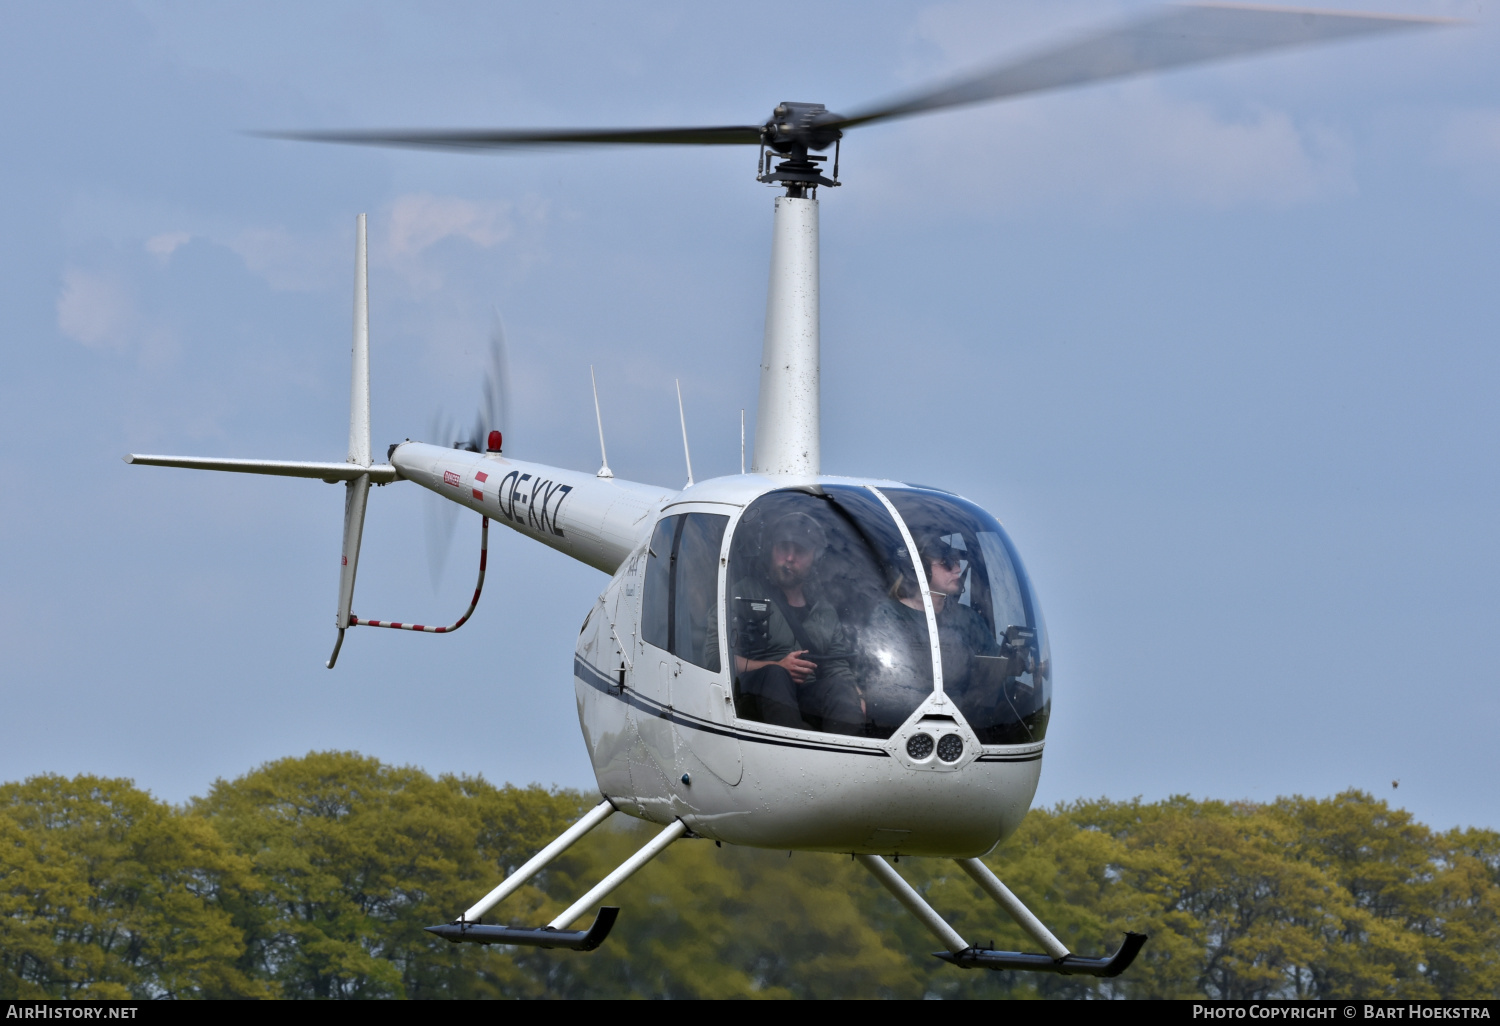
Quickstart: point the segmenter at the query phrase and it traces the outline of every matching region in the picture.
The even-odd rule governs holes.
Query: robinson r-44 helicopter
[[[778,187],[753,457],[749,472],[693,483],[680,490],[621,480],[608,467],[601,424],[601,467],[595,474],[519,461],[504,455],[500,430],[461,448],[404,440],[376,464],[371,445],[365,217],[358,219],[349,448],[346,463],[130,455],[139,464],[304,477],[345,483],[346,499],[333,668],[348,628],[361,625],[441,634],[464,625],[477,600],[454,625],[438,626],[360,619],[351,612],[369,486],[407,480],[482,515],[485,539],[491,519],[610,576],[583,620],[573,662],[578,715],[602,802],[452,922],[428,928],[449,941],[593,950],[605,940],[619,909],[600,905],[610,892],[681,837],[772,849],[850,853],[941,941],[937,956],[959,966],[1113,976],[1127,969],[1147,938],[1131,933],[1110,957],[1080,957],[1049,931],[980,859],[1020,826],[1037,788],[1051,704],[1051,661],[1042,613],[1014,544],[993,515],[955,494],[887,479],[825,476],[820,458],[818,190],[839,186],[839,143],[846,129],[897,117],[1274,49],[1437,24],[1431,19],[1219,5],[1164,8],[1117,27],[930,89],[842,116],[817,103],[782,102],[763,124],[650,129],[273,133],[285,138],[372,145],[477,150],[574,144],[741,145],[758,147],[757,181]],[[482,917],[616,811],[661,825],[655,837],[544,927],[485,924]],[[967,941],[902,878],[887,856],[952,858],[1043,950],[1039,953],[990,950]],[[571,929],[597,907],[589,926]]]

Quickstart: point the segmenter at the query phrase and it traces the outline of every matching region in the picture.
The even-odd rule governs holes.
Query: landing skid
[[[555,930],[550,927],[538,928],[523,928],[460,922],[427,927],[426,931],[455,943],[503,944],[590,951],[599,947],[609,934],[618,916],[619,908],[606,906],[601,908],[594,921],[586,931],[571,931]]]
[[[910,886],[883,857],[868,854],[855,856],[893,895],[947,947],[948,951],[934,952],[935,956],[960,967],[1057,973],[1063,975],[1118,976],[1132,963],[1147,939],[1145,935],[1128,932],[1122,946],[1109,958],[1084,958],[1071,953],[1023,903],[977,858],[953,860],[989,895],[1045,950],[1046,954],[1000,951],[972,946]]]
[[[688,831],[680,820],[671,824],[546,926],[538,928],[485,925],[480,920],[483,915],[533,877],[616,810],[607,800],[602,802],[452,923],[429,927],[425,930],[454,943],[503,944],[590,951],[600,946],[611,931],[620,910],[616,907],[601,907],[587,931],[565,930],[632,875]]]
[[[506,879],[454,922],[425,928],[428,932],[454,943],[503,944],[590,951],[599,947],[610,933],[619,913],[618,907],[601,907],[587,930],[566,930],[622,883],[689,830],[680,820],[673,822],[544,928],[484,925],[481,916],[528,881],[616,810],[606,799]],[[948,948],[935,956],[962,968],[1048,972],[1064,975],[1118,976],[1133,962],[1148,937],[1128,932],[1122,945],[1111,957],[1088,958],[1075,955],[977,858],[953,860],[1043,948],[1046,954],[1001,951],[972,946],[914,890],[884,858],[866,853],[854,856],[920,921]]]
[[[1125,941],[1113,956],[1105,958],[1085,958],[1070,954],[1058,961],[1049,955],[1003,951],[971,947],[957,953],[945,951],[933,953],[936,957],[965,969],[980,968],[995,970],[1014,970],[1056,973],[1062,975],[1085,975],[1108,978],[1120,975],[1134,960],[1147,939],[1146,935],[1127,932]]]

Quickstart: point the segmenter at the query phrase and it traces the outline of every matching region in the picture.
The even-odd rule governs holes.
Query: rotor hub
[[[785,183],[790,194],[800,194],[807,189],[822,185],[833,187],[838,185],[836,157],[833,178],[825,177],[819,164],[827,160],[827,156],[811,155],[809,151],[823,150],[840,142],[843,132],[838,126],[845,120],[841,115],[829,112],[823,104],[783,101],[774,110],[770,119],[761,128],[762,157],[756,180],[769,184]],[[772,169],[773,158],[767,159],[764,150],[786,157]]]

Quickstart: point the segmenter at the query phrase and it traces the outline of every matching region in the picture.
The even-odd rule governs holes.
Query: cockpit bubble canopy
[[[788,727],[888,739],[934,691],[934,648],[917,575],[919,565],[926,576],[937,625],[944,688],[984,744],[1013,744],[1042,739],[1051,702],[1045,633],[1027,578],[1003,529],[982,509],[957,497],[925,490],[826,485],[765,493],[749,505],[735,528],[724,581],[736,713],[742,718]],[[918,549],[916,562],[882,495],[897,509]],[[717,624],[708,632],[706,662],[717,662]]]
[[[955,495],[920,489],[885,489],[883,493],[899,513],[915,543],[927,581],[938,629],[943,686],[983,744],[1020,744],[1043,739],[1050,714],[1051,686],[1050,652],[1043,618],[1030,581],[1009,536],[987,511]]]

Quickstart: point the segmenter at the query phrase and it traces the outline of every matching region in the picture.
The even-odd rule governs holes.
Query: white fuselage
[[[849,485],[869,484],[848,479],[747,475],[703,482],[682,492],[460,450],[409,442],[396,448],[391,461],[402,476],[612,575],[585,620],[574,657],[574,682],[580,721],[600,791],[623,812],[660,824],[680,819],[696,834],[729,843],[783,849],[966,857],[984,853],[1018,827],[1037,787],[1044,741],[1023,745],[981,745],[938,689],[890,739],[843,736],[746,720],[736,715],[730,668],[713,673],[645,641],[641,627],[643,563],[653,528],[661,517],[697,511],[727,516],[716,596],[720,651],[728,651],[724,572],[737,519],[754,498],[772,490],[826,481]],[[962,734],[966,755],[954,764],[909,758],[904,742],[925,723]]]

